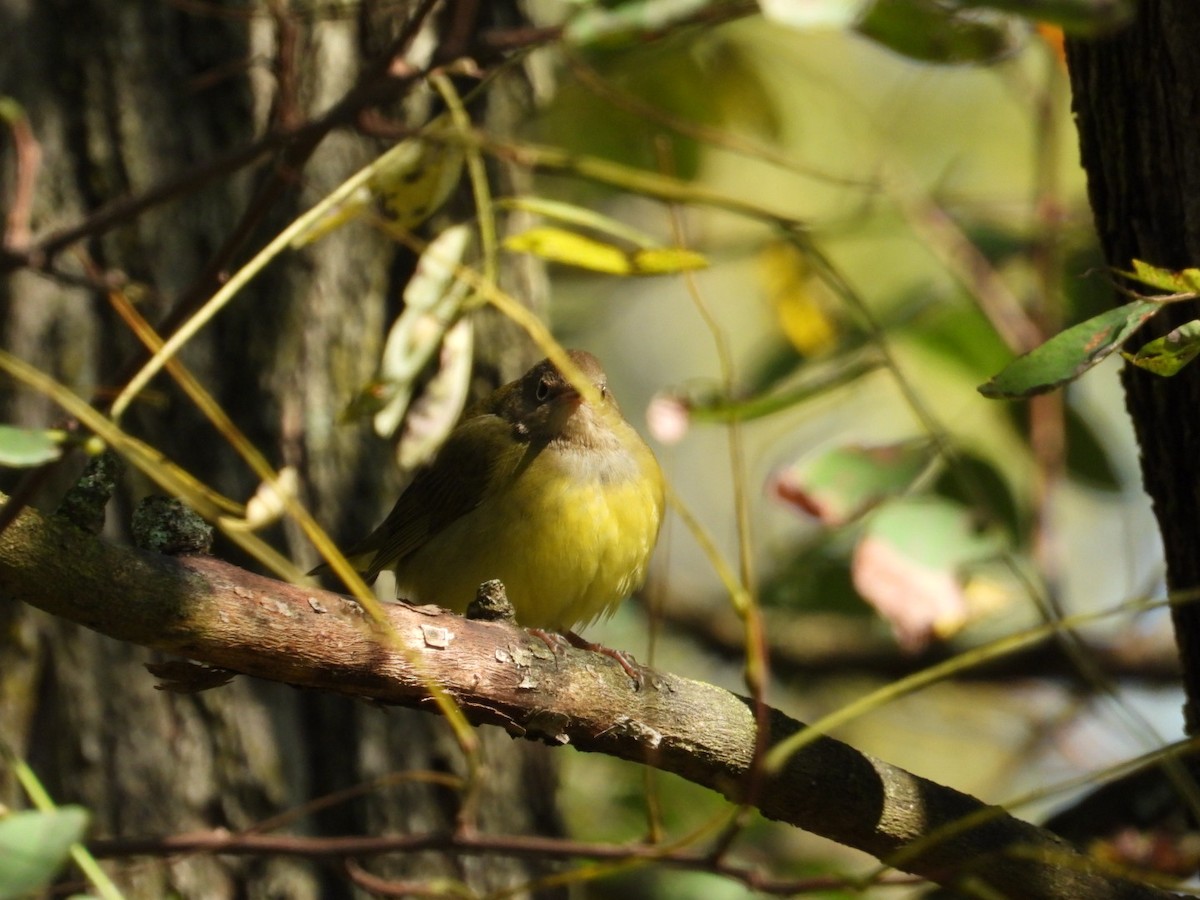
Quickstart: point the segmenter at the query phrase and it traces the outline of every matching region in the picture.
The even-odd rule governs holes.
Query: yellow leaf
[[[666,274],[707,268],[708,262],[704,256],[696,252],[675,248],[666,248],[662,249],[649,249],[636,251],[632,257],[635,274]]]
[[[632,273],[632,263],[626,252],[619,248],[563,229],[544,226],[533,228],[507,238],[504,243],[506,248],[513,251],[529,253],[552,262],[561,263],[610,274],[627,275]]]
[[[763,291],[774,311],[781,330],[798,352],[805,356],[819,356],[832,351],[838,340],[838,322],[828,313],[834,304],[826,289],[813,275],[802,253],[791,243],[776,241],[766,245],[759,255],[759,273]]]
[[[539,226],[509,237],[505,241],[505,247],[512,251],[529,253],[549,261],[613,275],[651,275],[666,274],[707,267],[707,260],[700,254],[682,249],[666,248],[653,248],[630,250],[571,231],[549,226]]]

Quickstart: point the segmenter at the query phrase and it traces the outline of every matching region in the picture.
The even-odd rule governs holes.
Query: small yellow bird
[[[482,582],[497,578],[503,583],[519,624],[564,633],[608,614],[643,583],[665,509],[663,475],[651,450],[622,416],[599,361],[586,351],[572,350],[569,357],[599,394],[599,404],[590,403],[549,360],[543,360],[518,379],[503,386],[474,406],[454,429],[430,466],[420,472],[400,497],[388,517],[369,535],[345,554],[370,583],[384,568],[396,571],[398,598],[464,612]]]

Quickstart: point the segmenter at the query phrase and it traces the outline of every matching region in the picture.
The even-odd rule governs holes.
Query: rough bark
[[[1141,0],[1133,24],[1107,39],[1068,42],[1069,62],[1082,157],[1098,234],[1109,264],[1127,271],[1134,258],[1174,270],[1200,264],[1200,132],[1194,127],[1200,107],[1200,7],[1191,0]],[[1192,413],[1200,402],[1200,367],[1193,364],[1172,378],[1161,378],[1128,365],[1123,376],[1129,410],[1139,441],[1144,486],[1151,497],[1163,540],[1169,588],[1181,600],[1173,609],[1176,638],[1182,659],[1188,733],[1200,731],[1200,604],[1193,602],[1200,587],[1200,553],[1196,552],[1200,514],[1200,422]],[[1196,304],[1187,303],[1169,309],[1134,339],[1139,344],[1198,316]]]
[[[363,4],[362,15],[319,19],[321,4],[197,4],[0,0],[0,93],[21,103],[43,154],[30,226],[35,241],[224,154],[240,150],[270,131],[293,127],[335,105],[420,4]],[[141,665],[156,656],[10,602],[0,603],[0,732],[30,760],[57,799],[86,804],[105,833],[221,827],[240,829],[311,798],[397,769],[446,767],[453,755],[444,728],[429,717],[389,714],[340,698],[248,681],[225,691],[189,696],[153,691]],[[404,254],[367,228],[354,228],[292,255],[253,284],[181,357],[273,464],[298,466],[317,517],[342,539],[365,532],[387,510],[399,482],[387,446],[360,427],[337,426],[338,412],[370,376],[407,267]],[[311,160],[269,197],[258,196],[287,155],[270,154],[256,167],[211,180],[57,251],[48,266],[76,277],[86,274],[81,253],[105,276],[121,273],[137,285],[142,313],[155,324],[171,320],[184,298],[213,290],[213,260],[242,222],[250,222],[242,245],[220,266],[228,272],[301,208],[389,145],[342,130],[322,140]],[[85,395],[107,396],[139,351],[100,293],[24,269],[0,284],[2,346]],[[137,865],[123,875],[131,896],[338,896],[346,882],[303,860],[235,860],[204,856],[157,866]],[[167,379],[159,378],[148,400],[131,411],[129,426],[195,474],[232,497],[247,498],[256,486],[247,469]],[[481,816],[485,822],[513,832],[554,831],[556,820],[546,772],[502,738]],[[304,823],[313,833],[372,833],[386,827],[427,829],[448,824],[437,789],[408,785],[316,813]],[[528,863],[486,866],[428,853],[413,860],[420,873],[462,877],[482,891],[529,877]],[[15,390],[4,396],[6,422],[45,426],[60,417],[44,397]],[[482,339],[492,382],[521,370],[520,349]],[[77,472],[63,466],[43,485],[42,502],[50,507]],[[131,489],[115,507],[114,534],[147,484],[131,475]],[[312,552],[297,534],[280,530],[272,538],[298,559]],[[21,806],[19,790],[0,772],[0,802]],[[401,125],[405,111],[396,97],[377,112]],[[4,153],[5,202],[13,197],[13,155]],[[502,16],[508,4],[491,4],[484,15]]]

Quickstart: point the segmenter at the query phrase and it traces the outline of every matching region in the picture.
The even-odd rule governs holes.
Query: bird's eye
[[[535,399],[539,402],[543,402],[550,396],[551,390],[549,379],[543,378],[538,383],[535,393]]]

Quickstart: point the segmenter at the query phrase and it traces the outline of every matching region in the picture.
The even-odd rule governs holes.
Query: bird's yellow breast
[[[618,469],[601,464],[587,451],[545,449],[515,475],[491,484],[482,502],[396,565],[398,595],[416,602],[433,603],[462,613],[483,581],[495,578],[503,581],[520,625],[564,631],[610,613],[643,582],[661,522],[664,504],[662,478],[651,452],[629,428],[637,449]]]

